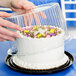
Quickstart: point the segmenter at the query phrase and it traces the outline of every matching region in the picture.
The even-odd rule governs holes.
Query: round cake
[[[21,37],[18,39],[17,40],[17,48],[18,50],[17,55],[16,53],[14,57],[13,55],[13,62],[17,65],[24,68],[29,69],[48,69],[58,67],[63,65],[68,61],[68,57],[64,54],[64,31],[60,28],[52,26],[47,25],[49,26],[44,25],[46,26],[28,26],[23,28],[21,32],[17,31],[18,33],[18,35],[19,33]]]

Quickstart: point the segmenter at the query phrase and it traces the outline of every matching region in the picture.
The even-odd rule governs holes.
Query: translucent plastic
[[[34,9],[33,9],[31,13],[21,14],[20,15],[17,13],[13,13],[13,16],[9,17],[10,18],[5,18],[5,19],[14,23],[22,27],[29,26],[34,25],[32,26],[38,25],[36,26],[42,25],[42,26],[46,25],[50,25],[53,26],[58,27],[64,30],[65,34],[64,36],[64,40],[68,39],[69,35],[67,31],[67,28],[66,23],[62,14],[62,12],[58,3],[51,3],[47,4],[41,5]],[[12,51],[15,47],[17,50],[16,46],[16,43],[12,42],[11,41],[12,45]]]
[[[44,4],[44,5],[40,5],[40,6],[38,6],[37,8],[33,9],[33,11],[31,13],[21,14],[21,15],[18,15],[17,13],[13,13],[13,16],[10,17],[8,18],[5,18],[7,20],[19,25],[19,26],[24,27],[24,26],[27,26],[30,25],[30,21],[29,21],[32,18],[32,22],[31,22],[31,25],[38,25],[39,23],[37,23],[37,22],[40,22],[41,25],[51,25],[51,26],[56,26],[59,27],[63,29],[66,31],[66,24],[61,11],[59,4],[56,3]],[[43,13],[46,15],[46,18],[42,18],[42,16],[39,16]],[[27,18],[27,21],[26,21],[26,18]],[[37,20],[39,20],[39,21],[37,21]],[[38,19],[36,20],[36,19]],[[36,17],[36,18],[35,18]],[[37,21],[37,22],[36,22]],[[27,23],[27,24],[26,23]],[[37,23],[37,24],[36,23]]]

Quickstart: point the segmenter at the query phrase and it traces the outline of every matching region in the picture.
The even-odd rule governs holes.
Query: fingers
[[[3,26],[14,29],[21,31],[21,27],[20,27],[17,25],[8,21],[4,20],[1,18],[0,19],[0,41],[8,40],[13,41],[14,41],[14,38],[19,38],[20,37],[19,34],[16,33],[8,30],[2,27]]]
[[[4,39],[0,38],[0,41],[4,41]]]
[[[31,26],[33,17],[31,16],[33,15],[28,15],[24,16],[24,24],[27,26]]]
[[[21,31],[21,27],[13,23],[6,20],[3,20],[1,17],[0,20],[0,25],[10,28]]]
[[[22,0],[24,1],[20,2],[19,3],[20,8],[14,8],[14,7],[11,9],[19,13],[20,14],[24,14],[29,13],[35,10],[34,9],[34,8],[38,8],[31,2]],[[39,15],[43,18],[44,18],[45,20],[46,16],[43,12],[38,12],[38,14],[32,14],[33,16],[30,15],[30,14],[26,16],[24,16],[24,21],[25,25],[31,25],[32,23],[32,19],[34,18],[37,25],[40,25],[40,21],[38,15]]]
[[[0,12],[0,17],[9,17],[13,15],[5,12]]]
[[[7,40],[14,41],[14,38],[7,35],[0,34],[0,41],[2,41]]]
[[[19,34],[16,33],[8,30],[2,27],[0,27],[0,34],[8,35],[9,36],[19,38],[20,37]]]
[[[40,21],[38,15],[36,14],[31,14],[24,16],[24,22],[26,26],[31,26],[33,18],[34,18],[37,25],[40,25]]]
[[[37,25],[40,25],[40,21],[38,15],[34,13],[33,16]]]
[[[30,10],[36,8],[36,7],[32,2],[26,1],[26,5],[25,3],[21,6],[26,10]]]
[[[27,20],[28,22],[27,17],[27,16],[24,16],[24,23],[26,27],[28,24]]]
[[[38,12],[38,13],[41,17],[45,19],[46,17],[46,15],[42,12]]]
[[[26,11],[24,9],[16,8],[11,7],[11,9],[17,13],[18,14],[22,14]]]
[[[29,15],[28,18],[28,26],[31,26],[32,22],[32,18],[33,20],[32,15]]]

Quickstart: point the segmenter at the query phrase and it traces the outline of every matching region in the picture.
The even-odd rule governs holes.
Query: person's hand
[[[6,20],[2,19],[2,17],[10,17],[12,15],[5,12],[0,12],[0,41],[8,40],[13,41],[14,41],[14,38],[19,38],[19,35],[16,33],[5,28],[4,27],[10,28],[21,31],[21,27],[17,25]]]
[[[11,0],[10,5],[12,7],[10,7],[13,11],[21,13],[27,13],[32,11],[30,10],[37,7],[31,2],[26,0]]]
[[[11,0],[10,5],[11,3],[11,7],[10,8],[17,13],[22,14],[30,13],[30,12],[34,11],[35,8],[37,8],[32,2],[25,0]],[[35,19],[36,24],[39,25],[40,25],[39,15],[38,17],[39,14],[42,18],[44,18],[45,20],[46,16],[43,12],[37,12],[39,13],[35,13],[24,16],[24,19],[25,25],[31,25],[32,24],[32,20]]]

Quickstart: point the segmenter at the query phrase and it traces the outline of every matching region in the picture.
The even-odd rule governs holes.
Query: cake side
[[[48,63],[41,63],[43,64],[39,63],[40,61],[37,63],[28,63],[27,60],[24,60],[24,61],[20,59],[16,56],[13,56],[13,61],[17,66],[28,69],[35,69],[33,70],[37,69],[35,70],[41,70],[48,69],[57,68],[63,65],[67,62],[68,62],[69,58],[64,54],[63,58],[59,60],[55,61],[54,62],[49,59],[48,61],[43,60]],[[47,57],[47,56],[46,55],[46,57]]]

